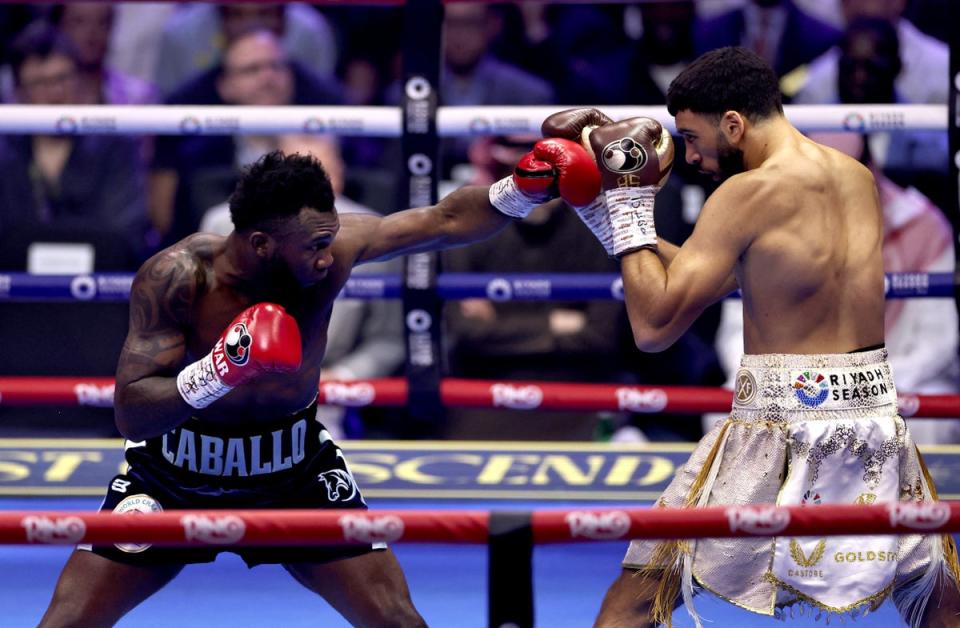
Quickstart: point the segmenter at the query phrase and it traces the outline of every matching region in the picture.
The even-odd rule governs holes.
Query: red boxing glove
[[[184,368],[177,376],[177,386],[181,395],[187,403],[195,408],[204,408],[236,387],[249,381],[264,373],[278,373],[293,372],[300,368],[302,357],[302,341],[296,320],[286,312],[282,306],[271,303],[259,303],[248,308],[238,315],[216,342],[212,351],[202,358]]]
[[[556,180],[555,172],[551,164],[538,159],[534,152],[529,152],[522,157],[515,167],[513,175],[513,179],[520,191],[527,196],[533,199],[548,199],[551,194],[551,190]]]
[[[533,153],[537,158],[552,165],[557,174],[556,178],[560,197],[573,206],[582,206],[591,203],[600,191],[600,174],[595,161],[583,146],[577,142],[559,138],[548,138],[535,143]]]
[[[491,205],[506,216],[523,219],[537,206],[549,200],[553,195],[553,188],[556,178],[556,174],[552,165],[538,159],[532,151],[522,156],[515,168],[513,174],[496,182],[489,188],[488,195]]]

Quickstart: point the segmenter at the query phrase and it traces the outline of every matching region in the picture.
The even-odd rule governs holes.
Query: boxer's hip
[[[192,418],[166,433],[139,443],[127,443],[125,454],[131,473],[152,483],[176,485],[183,490],[209,490],[215,492],[227,489],[254,489],[259,486],[276,486],[296,482],[297,478],[308,476],[327,459],[339,456],[339,449],[316,417],[316,403],[298,412],[253,424],[228,425]]]
[[[778,421],[787,422],[845,418],[888,416],[895,416],[897,396],[885,350],[881,349],[845,354],[774,354],[744,355],[735,378],[732,418],[745,421]]]

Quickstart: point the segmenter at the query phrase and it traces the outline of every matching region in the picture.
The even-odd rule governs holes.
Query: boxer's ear
[[[249,234],[247,240],[255,254],[262,259],[270,259],[275,253],[277,246],[277,241],[272,235],[264,231],[254,231]]]
[[[724,135],[728,142],[734,145],[738,144],[742,139],[746,129],[747,121],[738,111],[728,110],[720,117],[720,130]]]

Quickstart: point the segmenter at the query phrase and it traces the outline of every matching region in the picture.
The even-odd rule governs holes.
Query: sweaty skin
[[[197,233],[150,258],[136,275],[131,294],[130,330],[119,359],[115,405],[118,428],[125,437],[135,441],[164,434],[191,416],[231,424],[270,421],[305,407],[316,396],[332,303],[348,279],[353,265],[411,253],[455,246],[488,237],[511,221],[488,204],[486,188],[465,188],[454,193],[435,206],[404,211],[384,217],[316,211],[307,207],[285,224],[283,236],[264,243],[264,255],[282,258],[289,270],[269,273],[254,255],[243,234],[237,232],[225,237]],[[303,364],[297,373],[260,375],[253,384],[241,386],[202,411],[188,406],[176,391],[175,376],[181,368],[206,354],[232,318],[251,305],[265,300],[281,304],[298,322],[303,342]]]
[[[743,295],[745,353],[842,353],[883,342],[882,214],[874,180],[869,170],[851,157],[807,139],[781,116],[753,123],[731,111],[721,119],[721,126],[743,151],[746,170],[725,180],[704,205],[691,237],[679,248],[661,240],[658,253],[646,249],[625,256],[622,261],[626,303],[637,346],[644,350],[660,351],[672,344],[706,307],[740,286]],[[721,176],[717,128],[708,118],[683,110],[676,115],[677,129],[685,137],[687,162],[716,177]]]

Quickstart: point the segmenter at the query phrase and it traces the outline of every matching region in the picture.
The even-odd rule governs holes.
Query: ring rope
[[[730,412],[733,391],[716,387],[630,385],[597,383],[484,380],[445,378],[440,381],[440,399],[446,407],[490,408],[522,410],[562,410],[697,414],[708,412]],[[0,378],[0,407],[75,406],[113,407],[114,378],[105,377],[10,376]],[[404,406],[409,400],[409,385],[405,378],[385,378],[380,379],[349,381],[325,381],[318,384],[318,403],[348,407],[383,406]],[[899,414],[905,418],[960,418],[960,395],[921,395],[900,393],[898,399]]]
[[[243,510],[184,510],[121,516],[110,513],[81,513],[70,511],[24,511],[0,513],[0,544],[152,543],[166,545],[283,545],[364,544],[380,542],[416,542],[478,544],[487,543],[490,537],[490,520],[497,512],[471,511]],[[540,510],[529,513],[534,543],[540,544],[638,539],[798,536],[825,536],[863,534],[944,533],[960,532],[960,502],[901,502],[866,505],[844,504],[777,506],[769,504],[683,508]]]
[[[333,106],[258,106],[110,105],[64,106],[0,104],[0,134],[116,134],[219,135],[299,133],[326,133],[351,136],[402,137],[402,110],[398,107]],[[868,104],[864,105],[788,105],[784,107],[786,117],[798,128],[811,131],[843,131],[866,132],[909,130],[947,130],[949,117],[947,105],[903,104]],[[476,106],[438,107],[436,123],[439,137],[481,136],[495,134],[539,134],[541,122],[558,109],[554,106]],[[611,106],[602,109],[615,120],[641,115],[663,121],[668,129],[675,131],[673,120],[664,106]]]
[[[442,273],[437,276],[437,293],[443,299],[485,298],[497,301],[530,300],[566,300],[623,299],[623,281],[617,273]],[[0,301],[126,301],[129,297],[134,274],[127,273],[99,273],[79,275],[37,275],[25,273],[0,273]],[[887,298],[905,298],[920,297],[953,298],[956,290],[955,275],[948,272],[899,272],[885,274],[885,294]],[[356,275],[348,280],[339,296],[344,298],[367,299],[398,298],[402,297],[402,283],[400,275],[372,274]]]

